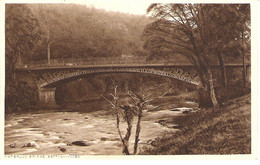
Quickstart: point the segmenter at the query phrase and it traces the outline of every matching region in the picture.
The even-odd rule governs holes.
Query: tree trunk
[[[212,73],[210,68],[207,68],[207,74],[208,84],[208,88],[210,96],[210,98],[212,102],[214,108],[217,108],[218,106],[218,101],[217,101],[215,92],[214,87]]]
[[[124,141],[124,147],[122,152],[124,153],[122,154],[129,155],[130,155],[130,154],[128,147],[128,142],[129,144],[128,140],[127,143],[125,139]]]
[[[242,27],[242,49],[243,63],[243,74],[242,72],[243,76],[243,87],[246,87],[246,68],[245,61],[244,46],[244,31]]]
[[[226,69],[224,65],[224,62],[222,56],[220,52],[217,52],[217,54],[219,61],[221,71],[222,79],[222,84],[225,88],[227,85],[227,80],[226,73]]]
[[[201,68],[203,67],[196,67],[196,69],[198,73],[200,78],[201,84],[202,85],[198,86],[199,96],[199,107],[202,108],[206,108],[211,107],[213,106],[211,98],[209,92],[210,94],[208,86],[208,80],[206,76],[205,78],[206,70],[205,72],[205,67]]]
[[[247,74],[247,71],[245,63],[245,59],[244,50],[243,53],[243,87],[247,87],[246,86],[247,79],[246,81]]]
[[[134,150],[133,154],[135,155],[137,152],[139,139],[139,135],[141,130],[141,120],[142,114],[142,110],[140,107],[140,114],[138,114],[138,119],[137,123],[136,132],[135,139]]]
[[[199,107],[201,108],[205,108],[212,107],[213,105],[209,95],[208,88],[206,87],[201,88],[197,89],[199,90]]]
[[[53,41],[49,41],[47,45],[47,60],[48,64],[50,64],[50,60],[51,56],[50,51],[50,46]]]
[[[16,65],[12,64],[12,81],[15,81],[16,76],[15,71],[15,66]]]
[[[124,146],[123,153],[127,154],[125,155],[130,155],[128,147],[129,147],[129,140],[131,135],[132,125],[131,121],[128,120],[127,122],[128,128],[127,127],[127,132],[123,140],[124,142]]]

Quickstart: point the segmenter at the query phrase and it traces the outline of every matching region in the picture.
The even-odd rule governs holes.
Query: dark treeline
[[[120,57],[123,55],[144,56],[145,52],[142,47],[142,43],[140,37],[146,25],[150,22],[147,16],[142,16],[132,15],[115,12],[107,12],[103,10],[99,10],[94,8],[89,8],[83,5],[63,4],[35,4],[28,6],[40,23],[40,27],[43,33],[42,40],[33,53],[33,57],[29,57],[30,60],[47,59],[47,54],[46,50],[49,45],[50,49],[51,59],[72,58],[99,57]]]

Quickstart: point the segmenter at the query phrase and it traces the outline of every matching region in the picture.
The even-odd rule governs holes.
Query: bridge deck
[[[17,65],[16,68],[18,70],[41,70],[48,69],[46,70],[55,69],[75,69],[80,68],[84,69],[91,68],[101,68],[120,67],[142,67],[191,67],[194,65],[190,64],[126,64],[100,65],[77,65],[69,63],[65,64],[55,65],[50,64],[36,65],[27,65],[29,64]],[[244,65],[242,64],[231,63],[229,64],[225,64],[226,67],[241,67]],[[210,66],[217,67],[220,65],[216,64]],[[250,64],[246,64],[246,66],[250,66]]]

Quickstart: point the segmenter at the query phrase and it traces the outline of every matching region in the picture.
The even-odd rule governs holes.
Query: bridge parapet
[[[75,60],[71,60],[71,61],[67,59],[68,60],[51,60],[49,64],[47,61],[36,61],[31,63],[23,64],[17,64],[16,67],[18,69],[33,69],[42,68],[40,69],[49,68],[61,68],[86,67],[118,67],[116,66],[121,67],[125,66],[128,67],[149,66],[193,66],[193,64],[189,63],[186,61],[164,61],[160,60],[156,61],[149,61],[137,59],[131,60],[115,61],[103,60],[97,61],[86,60],[78,60],[80,59]],[[234,67],[239,66],[243,66],[243,64],[241,63],[226,63],[225,66],[232,66]],[[209,65],[215,66],[219,66],[219,64],[217,63],[212,63]],[[246,63],[246,66],[250,66],[250,63]]]
[[[183,60],[166,60],[158,60],[154,61],[148,60],[144,57],[136,57],[132,58],[118,57],[117,58],[111,57],[105,57],[103,58],[70,58],[62,59],[64,58],[58,59],[53,59],[49,61],[45,60],[34,61],[26,63],[19,64],[15,67],[18,68],[23,68],[52,67],[64,67],[85,66],[114,66],[129,65],[133,66],[154,65],[170,65],[175,64],[182,65],[192,65],[188,62]]]

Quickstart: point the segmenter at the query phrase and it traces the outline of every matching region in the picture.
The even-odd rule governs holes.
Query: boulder
[[[76,141],[72,142],[72,145],[81,146],[89,146],[91,144],[89,144],[84,141]]]
[[[16,143],[12,144],[10,144],[9,147],[12,148],[16,148]]]
[[[103,137],[101,137],[101,141],[105,141],[109,140],[109,138]]]
[[[66,148],[60,148],[61,153],[62,152],[66,152]]]
[[[24,147],[32,148],[36,147],[36,144],[30,143],[28,143],[21,147],[22,148],[26,148]]]

